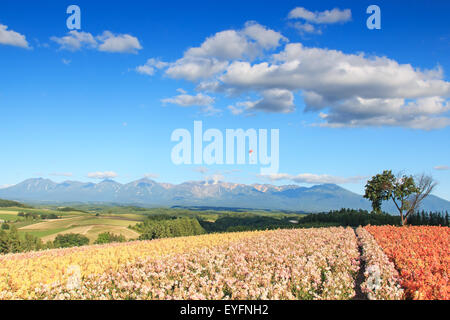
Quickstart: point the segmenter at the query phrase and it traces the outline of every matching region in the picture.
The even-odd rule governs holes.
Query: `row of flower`
[[[361,286],[362,291],[370,299],[449,299],[448,271],[450,259],[450,233],[448,227],[413,227],[367,226],[356,230],[357,238],[352,228],[337,228],[304,229],[230,233],[80,247],[0,256],[0,299],[347,299],[355,297],[355,287]],[[365,265],[364,279],[361,284],[355,283],[362,259]]]
[[[364,281],[361,285],[361,289],[367,296],[370,300],[398,300],[404,298],[404,293],[399,284],[399,275],[394,265],[379,246],[374,238],[368,231],[361,227],[359,227],[356,231],[362,252],[362,256],[361,257],[365,264]]]
[[[450,261],[450,228],[446,227],[424,226],[399,227],[389,226],[368,226],[364,228],[371,234],[387,256],[394,264],[400,275],[400,284],[405,290],[405,298],[410,299],[441,299],[446,300],[450,299],[449,271]]]
[[[75,269],[68,283],[45,286],[36,292],[38,298],[45,299],[348,299],[355,296],[355,279],[359,269],[359,255],[358,244],[354,231],[350,228],[324,228],[322,229],[284,230],[268,231],[253,237],[247,237],[234,242],[213,247],[203,247],[189,252],[158,258],[144,258],[126,265],[119,270],[109,270],[101,274],[87,276],[81,279]]]
[[[66,283],[74,272],[79,272],[81,277],[103,273],[110,270],[114,271],[118,270],[125,264],[135,261],[139,258],[151,257],[156,258],[172,254],[184,253],[202,247],[213,247],[246,238],[256,236],[262,232],[238,232],[240,233],[214,234],[191,237],[185,237],[111,244],[80,247],[14,254],[0,255],[0,299],[30,299],[37,298],[35,290],[45,284]]]

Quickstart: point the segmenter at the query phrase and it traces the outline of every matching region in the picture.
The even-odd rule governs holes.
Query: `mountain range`
[[[310,187],[304,187],[296,185],[289,185],[277,186],[269,184],[254,184],[250,185],[226,182],[210,181],[190,181],[179,184],[159,183],[153,180],[146,178],[124,184],[109,179],[96,183],[89,183],[74,181],[65,181],[59,184],[48,179],[38,178],[29,179],[17,184],[0,190],[0,198],[28,202],[64,203],[73,202],[85,202],[131,204],[145,206],[197,206],[230,207],[316,212],[333,210],[342,208],[371,209],[370,202],[359,195],[334,184],[323,184]],[[431,195],[423,201],[421,209],[431,211],[450,210],[450,201]],[[382,209],[388,212],[397,213],[393,203],[386,203]]]

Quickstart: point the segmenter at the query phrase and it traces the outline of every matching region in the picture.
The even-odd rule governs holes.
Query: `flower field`
[[[40,288],[43,284],[66,283],[72,275],[74,268],[79,269],[80,277],[102,273],[108,270],[116,270],[123,265],[139,258],[151,257],[155,258],[171,254],[175,254],[189,251],[199,247],[215,246],[257,235],[259,232],[242,232],[217,235],[205,235],[193,237],[186,237],[147,241],[140,241],[80,247],[14,254],[0,255],[0,299],[32,299],[36,298],[35,288]]]
[[[355,297],[358,287],[368,299],[448,299],[449,228],[433,227],[377,227],[369,226],[355,230],[341,227],[213,234],[197,236],[80,247],[0,256],[0,299],[236,299],[351,299]],[[364,269],[359,269],[362,261]]]
[[[257,236],[244,238],[236,242],[214,247],[204,247],[187,253],[168,256],[160,259],[148,258],[126,265],[122,269],[88,277],[80,284],[79,288],[69,290],[66,285],[45,288],[39,293],[44,298],[69,299],[347,299],[354,296],[354,279],[359,268],[357,240],[352,229],[331,228],[329,229],[287,230],[269,231]]]
[[[435,227],[431,226],[411,227],[375,226],[369,226],[364,228],[371,233],[383,250],[399,271],[401,285],[406,289],[406,298],[419,299],[441,299],[448,300],[450,296],[449,274],[450,254],[450,229],[447,227]]]
[[[10,255],[1,258],[2,298],[75,299],[123,299],[127,298],[144,299],[347,299],[354,296],[354,279],[359,268],[359,255],[356,237],[351,228],[330,228],[326,229],[291,230],[224,234],[110,245],[58,250],[32,254]],[[36,278],[23,276],[36,274]]]
[[[365,270],[364,277],[365,281],[361,285],[362,291],[367,294],[369,299],[374,300],[398,300],[403,298],[404,294],[403,290],[399,284],[399,275],[394,265],[379,246],[374,238],[366,229],[360,227],[356,230],[362,249],[362,260],[365,261]]]

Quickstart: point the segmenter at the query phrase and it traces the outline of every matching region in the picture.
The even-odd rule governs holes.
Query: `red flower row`
[[[414,299],[441,299],[448,300],[450,296],[449,274],[450,256],[450,228],[446,227],[420,226],[401,227],[387,226],[367,226],[366,229],[372,234],[391,261],[393,261],[401,277],[400,282],[405,291],[407,298]]]

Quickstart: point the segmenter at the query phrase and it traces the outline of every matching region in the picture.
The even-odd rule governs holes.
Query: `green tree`
[[[124,236],[122,235],[116,235],[112,233],[108,232],[104,232],[104,233],[99,234],[96,241],[93,243],[97,244],[101,244],[117,242],[125,242],[126,240]]]
[[[382,202],[392,199],[400,215],[402,225],[405,225],[409,216],[418,209],[419,206],[423,199],[431,193],[435,185],[432,178],[422,175],[416,182],[413,176],[401,175],[395,176],[391,170],[385,170],[382,174],[378,174],[369,180],[365,187],[365,193],[364,197],[370,200],[372,204],[373,211],[377,213],[381,212],[381,206]]]
[[[68,233],[70,234],[57,235],[54,241],[53,242],[54,247],[57,248],[65,248],[70,247],[81,246],[89,244],[89,239],[85,236],[80,234]]]
[[[382,201],[389,200],[391,194],[392,186],[395,180],[395,177],[390,170],[385,170],[382,174],[378,174],[372,177],[367,183],[365,187],[365,191],[364,198],[366,198],[372,202],[372,208],[374,213],[381,213],[381,209]]]

